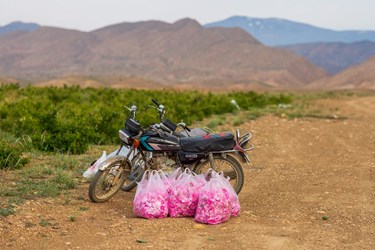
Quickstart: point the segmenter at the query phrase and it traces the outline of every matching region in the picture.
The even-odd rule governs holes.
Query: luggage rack
[[[239,129],[236,129],[236,141],[241,148],[242,148],[243,152],[251,151],[256,147],[252,144],[249,145],[251,146],[244,148],[244,146],[250,141],[252,137],[252,133],[248,132],[241,136],[240,135]],[[242,151],[237,149],[234,149],[230,150],[218,151],[212,152],[213,154],[218,153],[231,153],[240,151]]]

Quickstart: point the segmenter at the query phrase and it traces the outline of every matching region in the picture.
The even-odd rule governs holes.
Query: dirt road
[[[375,249],[375,96],[368,97],[343,97],[338,99],[320,101],[319,105],[325,109],[338,107],[336,115],[348,119],[299,119],[291,120],[268,116],[244,124],[239,128],[243,131],[250,130],[253,134],[256,148],[251,154],[252,163],[248,166],[244,166],[246,179],[243,190],[239,195],[242,208],[240,217],[231,219],[226,223],[214,226],[202,225],[194,222],[192,218],[149,220],[135,218],[132,212],[132,201],[135,193],[120,193],[107,203],[101,204],[94,204],[88,201],[86,185],[78,190],[73,199],[67,200],[63,196],[56,200],[48,199],[27,202],[21,206],[17,214],[6,217],[0,217],[0,249],[141,249],[145,248],[160,249],[342,249]]]

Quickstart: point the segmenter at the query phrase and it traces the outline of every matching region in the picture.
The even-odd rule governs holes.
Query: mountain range
[[[9,32],[0,36],[0,75],[33,82],[44,82],[57,78],[66,78],[70,76],[86,76],[92,79],[117,84],[124,79],[142,79],[161,83],[168,86],[185,84],[190,85],[216,86],[236,88],[255,86],[284,88],[289,87],[301,87],[326,75],[325,71],[303,58],[283,49],[266,47],[246,32],[238,28],[205,28],[193,19],[183,19],[171,24],[158,21],[151,21],[132,23],[122,23],[87,32],[42,26],[32,31]]]
[[[293,21],[277,18],[256,18],[240,16],[234,16],[224,20],[206,24],[205,27],[237,27],[246,31],[264,44],[275,47],[281,47],[293,52],[306,58],[316,65],[325,69],[329,74],[333,75],[350,67],[361,63],[375,55],[375,31],[356,31],[352,30],[340,31],[331,30]]]
[[[349,43],[368,40],[369,41],[375,41],[375,31],[361,31],[353,30],[339,31],[317,27],[307,24],[292,21],[278,18],[256,18],[241,16],[233,16],[224,20],[206,24],[205,27],[238,27],[248,32],[258,40],[264,44],[270,46],[276,46],[296,44],[306,43],[327,42],[342,42]]]
[[[237,27],[231,28],[214,24],[203,26],[191,19],[185,19],[172,23],[153,21],[114,24],[91,32],[87,32],[42,26],[32,23],[15,22],[0,28],[0,82],[11,82],[32,83],[40,86],[70,84],[79,84],[83,86],[99,86],[153,88],[171,87],[176,88],[240,89],[269,88],[273,87],[280,88],[375,88],[375,76],[372,72],[375,67],[375,42],[369,41],[349,42],[313,42],[301,44],[283,45],[272,47],[265,46],[252,35]],[[282,27],[286,37],[293,38],[293,34],[304,33],[299,29],[306,28],[305,35],[308,31],[327,30],[307,25],[280,19],[262,19],[239,17],[233,17],[226,20],[247,21],[247,26],[252,27],[255,35],[272,31],[271,26]],[[347,41],[360,40],[363,35],[370,39],[373,32],[343,32],[350,35]],[[276,45],[279,38],[276,32],[273,38]],[[334,77],[328,77],[322,68]]]
[[[365,61],[371,57],[375,55],[375,42],[365,41],[349,43],[327,43],[310,43],[306,44],[286,45],[281,47],[293,52],[294,53],[302,56],[308,59],[315,64],[325,69],[329,74],[333,75],[350,67],[354,65],[359,64]]]

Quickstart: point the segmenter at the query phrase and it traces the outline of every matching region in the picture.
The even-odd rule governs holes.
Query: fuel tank
[[[171,151],[180,151],[181,149],[179,138],[175,136],[168,133],[162,132],[151,131],[147,131],[141,136],[140,140],[140,144],[143,150],[148,151],[164,152]]]

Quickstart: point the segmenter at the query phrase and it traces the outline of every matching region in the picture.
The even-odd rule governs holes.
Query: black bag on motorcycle
[[[231,150],[235,147],[236,143],[235,142],[233,133],[227,132],[226,133],[210,134],[200,137],[181,138],[180,140],[181,146],[183,151],[192,152],[207,152],[218,151]]]

